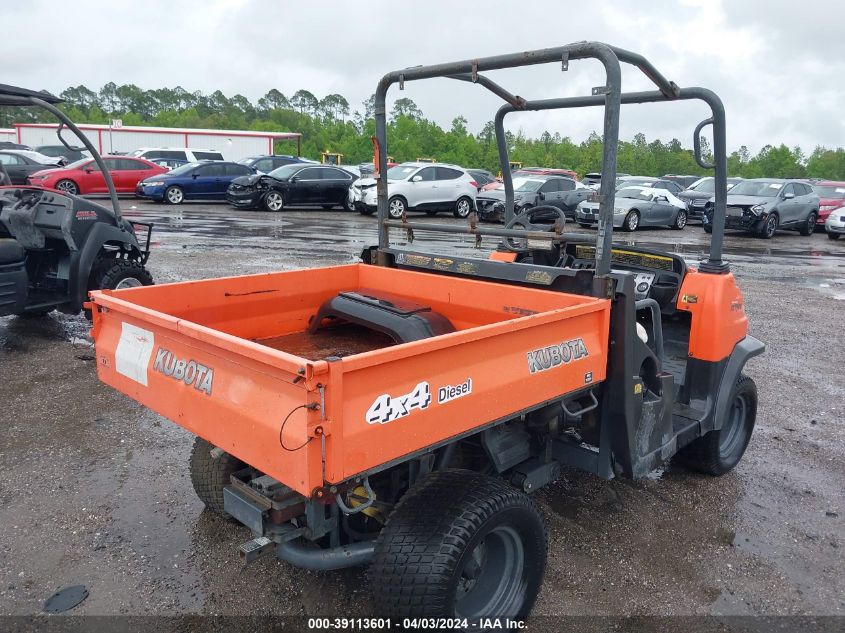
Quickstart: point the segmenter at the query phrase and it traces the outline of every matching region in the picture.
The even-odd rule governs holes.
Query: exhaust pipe
[[[333,548],[309,547],[295,541],[288,541],[277,546],[276,554],[278,558],[298,567],[313,571],[327,571],[368,564],[374,556],[375,541],[358,542]]]

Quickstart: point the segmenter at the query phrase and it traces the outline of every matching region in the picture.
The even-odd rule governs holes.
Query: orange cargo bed
[[[326,484],[336,484],[586,386],[605,379],[610,303],[602,299],[440,275],[357,264],[344,266],[225,278],[91,293],[99,379],[306,496]],[[366,289],[428,306],[451,321],[457,331],[400,345],[369,332],[339,330],[316,335],[324,338],[309,341],[308,324],[323,303],[340,292]]]

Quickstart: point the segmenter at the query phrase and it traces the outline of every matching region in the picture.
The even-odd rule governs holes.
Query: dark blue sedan
[[[255,174],[255,170],[248,166],[232,162],[219,161],[191,162],[166,173],[153,176],[139,182],[136,187],[136,196],[157,201],[165,201],[172,204],[179,204],[186,200],[199,200],[203,201],[216,200],[226,200],[226,192],[233,178]]]

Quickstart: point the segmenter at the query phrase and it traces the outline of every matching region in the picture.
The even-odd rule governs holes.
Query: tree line
[[[342,152],[346,164],[372,161],[371,137],[374,133],[374,95],[355,108],[339,93],[319,98],[304,88],[288,96],[273,88],[254,103],[240,93],[230,98],[218,90],[209,95],[177,87],[146,90],[132,84],[120,85],[110,82],[95,92],[82,85],[63,90],[59,96],[66,101],[60,106],[75,122],[104,123],[120,117],[125,125],[302,132],[302,155],[317,159],[322,151]],[[478,134],[469,133],[465,117],[457,116],[446,130],[427,118],[410,98],[397,99],[390,113],[388,127],[389,155],[399,162],[424,157],[497,172],[499,168],[493,121],[488,122]],[[767,144],[753,156],[744,145],[728,156],[729,175],[745,177],[816,177],[845,180],[845,149],[818,146],[808,155],[801,148]],[[521,132],[506,132],[511,159],[524,164],[574,169],[580,175],[601,169],[602,137],[595,132],[581,142],[548,130],[536,138],[527,137]],[[678,139],[648,141],[641,132],[630,141],[620,141],[618,151],[618,171],[637,175],[702,174],[710,173],[697,165],[691,149],[685,148]],[[13,122],[51,122],[48,112],[31,108],[1,108],[0,127],[10,127]],[[278,142],[274,151],[291,154],[293,145]],[[705,155],[710,147],[703,142]]]

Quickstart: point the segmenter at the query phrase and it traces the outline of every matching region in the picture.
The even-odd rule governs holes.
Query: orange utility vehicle
[[[721,254],[726,195],[725,114],[718,96],[703,88],[679,88],[638,55],[600,43],[581,43],[556,48],[395,71],[382,78],[376,93],[379,245],[365,250],[360,264],[91,293],[99,378],[197,435],[190,466],[195,491],[210,510],[239,520],[254,536],[239,549],[245,561],[271,550],[288,562],[315,571],[369,563],[378,615],[391,617],[442,616],[466,627],[498,617],[526,618],[542,584],[547,541],[541,514],[529,494],[559,478],[563,468],[580,468],[603,478],[643,476],[676,454],[694,469],[717,476],[736,466],[750,439],[756,415],[757,389],[742,372],[747,360],[765,349],[748,333],[743,298]],[[506,197],[506,227],[412,222],[389,219],[385,98],[391,84],[442,76],[477,83],[505,100],[495,119]],[[714,148],[715,170],[715,212],[710,255],[694,269],[675,255],[611,243],[620,104],[689,100],[702,100],[713,113],[695,129],[713,124]],[[558,207],[538,207],[516,215],[503,122],[508,112],[604,106],[604,148],[598,231],[591,235],[563,232],[564,217]],[[588,57],[602,62],[607,78],[590,96],[534,101],[514,96],[480,72],[543,63],[563,64]],[[391,243],[391,233],[408,236],[442,232],[503,239],[490,259],[434,254]],[[636,66],[657,86],[655,91],[621,93],[620,62]]]

